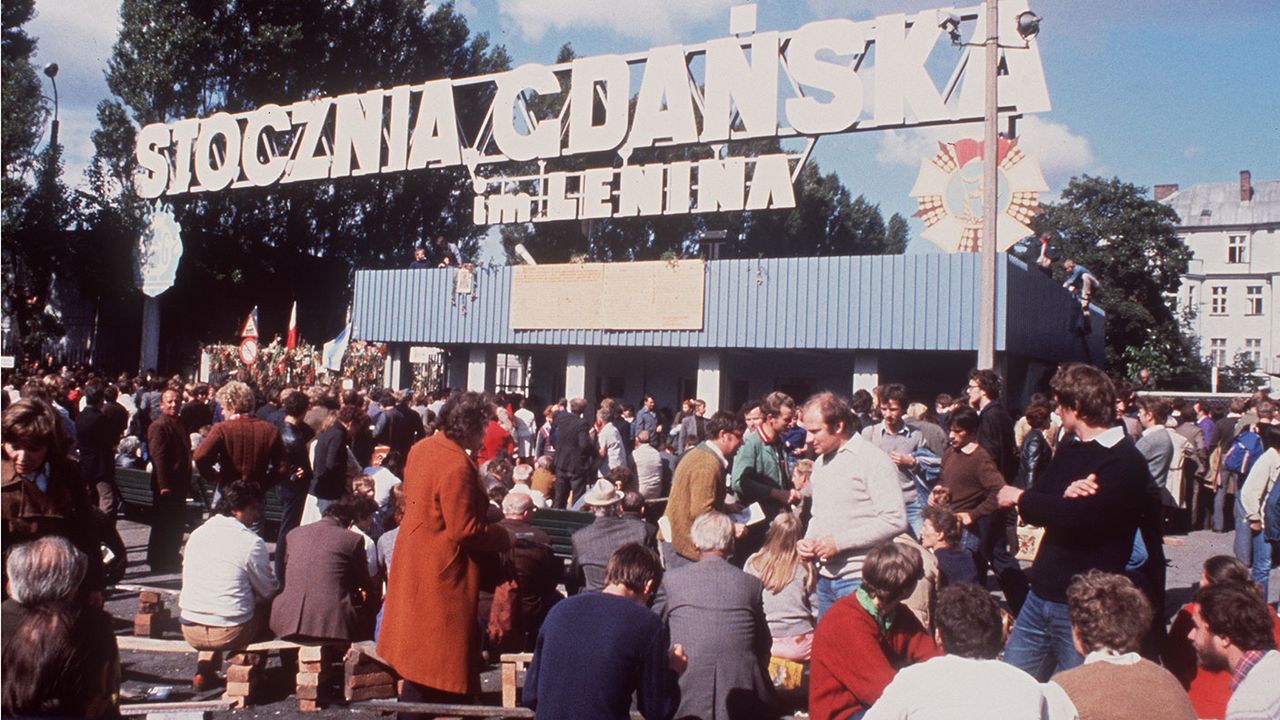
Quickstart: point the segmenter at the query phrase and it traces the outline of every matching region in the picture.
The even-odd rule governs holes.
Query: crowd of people
[[[1264,395],[1235,400],[1220,417],[1203,401],[1182,406],[1125,387],[1088,365],[1066,365],[1020,413],[1010,413],[998,374],[975,369],[962,393],[913,402],[909,388],[894,383],[845,397],[826,391],[801,400],[776,391],[731,412],[691,398],[674,414],[645,395],[640,402],[570,398],[544,405],[520,396],[260,384],[58,374],[9,383],[3,398],[4,714],[110,717],[120,672],[101,593],[121,577],[128,553],[114,528],[122,506],[115,469],[149,470],[154,494],[146,561],[154,573],[181,573],[179,612],[183,639],[199,652],[193,685],[217,686],[224,654],[266,636],[317,644],[370,640],[402,680],[401,701],[458,704],[477,700],[481,668],[503,651],[533,652],[522,700],[540,718],[624,718],[634,706],[647,718],[762,718],[804,710],[812,718],[1036,717],[1274,718],[1280,716],[1280,617],[1266,602],[1273,541],[1280,532],[1280,429],[1273,401]],[[1188,527],[1235,531],[1234,555],[1208,558],[1199,592],[1165,627],[1165,533]],[[573,534],[570,561],[559,559],[537,517],[574,509],[592,520]],[[212,489],[214,511],[187,536],[188,502],[204,483]],[[278,530],[269,534],[263,513],[268,492],[279,500]]]

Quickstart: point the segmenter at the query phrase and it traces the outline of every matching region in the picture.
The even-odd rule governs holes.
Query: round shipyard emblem
[[[981,248],[983,181],[982,173],[983,143],[975,139],[964,139],[949,144],[939,143],[939,153],[922,161],[919,173],[910,195],[918,200],[918,209],[914,216],[922,219],[926,226],[923,236],[947,252],[976,252]],[[998,251],[1006,251],[1015,243],[1033,232],[1029,226],[1031,219],[1041,211],[1037,196],[1048,189],[1036,160],[1026,155],[1016,146],[1017,140],[998,138],[998,178],[996,243]]]

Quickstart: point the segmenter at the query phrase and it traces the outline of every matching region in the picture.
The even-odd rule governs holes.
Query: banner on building
[[[705,278],[705,263],[700,260],[681,260],[677,262],[660,261],[519,266],[513,268],[509,325],[515,330],[572,329],[625,330],[701,330],[703,326]]]

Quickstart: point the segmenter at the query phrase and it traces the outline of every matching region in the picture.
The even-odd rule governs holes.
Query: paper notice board
[[[676,263],[661,261],[519,266],[513,272],[510,315],[512,329],[702,330],[706,264],[700,260],[683,260]]]

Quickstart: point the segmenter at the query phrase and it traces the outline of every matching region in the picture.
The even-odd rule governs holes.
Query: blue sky
[[[1083,173],[1113,176],[1147,187],[1157,183],[1234,182],[1246,168],[1258,179],[1280,179],[1280,97],[1274,76],[1280,65],[1280,3],[1270,1],[1032,0],[1031,8],[1045,19],[1038,40],[1053,110],[1022,121],[1020,144],[1038,158],[1051,191],[1041,199],[1052,200],[1071,177]],[[514,63],[551,62],[562,43],[571,42],[579,56],[630,52],[678,42],[692,44],[728,35],[729,0],[459,0],[457,5],[472,26],[508,48]],[[69,184],[77,183],[91,155],[96,103],[109,94],[102,76],[118,26],[118,3],[111,0],[37,0],[37,16],[26,29],[39,38],[38,63],[59,63],[60,110]],[[932,154],[938,141],[981,136],[977,127],[873,132],[822,138],[813,156],[825,171],[836,171],[850,191],[880,205],[885,214],[915,212],[915,201],[909,195],[921,158]],[[758,3],[758,30],[790,30],[816,19],[847,17],[859,20],[885,14],[945,7],[941,0],[792,0]],[[922,222],[911,218],[913,239],[924,230]],[[918,239],[910,249],[925,252],[932,246]]]

